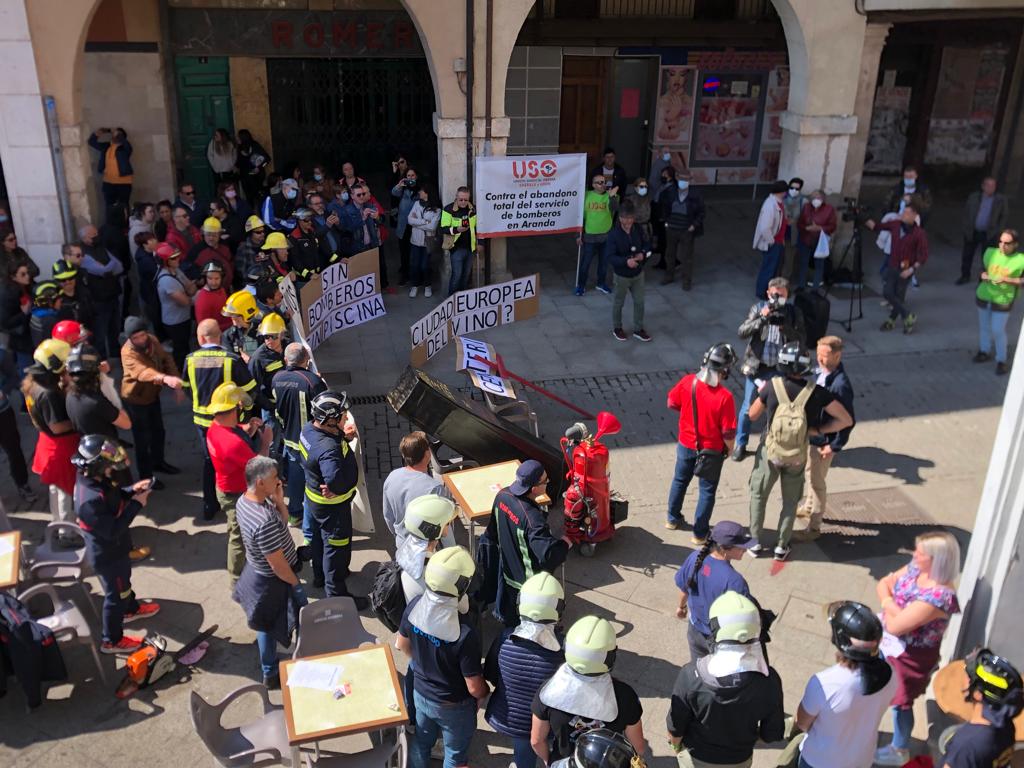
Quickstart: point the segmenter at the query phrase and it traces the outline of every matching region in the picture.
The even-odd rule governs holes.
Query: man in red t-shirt
[[[216,261],[210,261],[203,268],[202,272],[204,280],[203,287],[197,291],[194,300],[194,311],[197,324],[206,318],[215,319],[222,332],[227,330],[232,324],[231,319],[223,315],[222,310],[227,300],[228,295],[223,285],[224,273],[223,267]]]
[[[699,450],[712,450],[722,457],[713,463],[711,471],[699,479],[699,493],[693,530],[692,543],[702,546],[707,538],[723,459],[732,450],[737,428],[737,422],[733,394],[722,384],[736,360],[736,354],[729,344],[717,343],[705,353],[699,373],[684,376],[669,392],[667,403],[669,408],[680,412],[676,464],[669,495],[666,528],[674,530],[684,523],[681,509],[686,491],[693,477]],[[694,429],[694,399],[696,400],[697,430]]]
[[[215,473],[216,493],[221,511],[225,513],[227,521],[227,569],[234,585],[241,573],[246,561],[243,542],[235,514],[235,506],[239,496],[246,491],[245,466],[258,453],[253,447],[255,441],[260,455],[267,456],[272,436],[270,430],[263,429],[261,420],[255,417],[243,426],[239,425],[240,410],[251,407],[251,400],[243,390],[231,381],[218,386],[212,394],[210,408],[214,413],[213,422],[207,431],[207,447]]]

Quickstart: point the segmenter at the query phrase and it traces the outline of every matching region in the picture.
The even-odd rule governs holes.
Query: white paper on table
[[[0,555],[5,555],[10,553],[14,551],[14,544],[12,539],[6,538],[0,538]]]
[[[298,661],[289,671],[287,684],[291,687],[300,687],[326,691],[333,691],[340,686],[340,679],[343,669],[340,665],[303,661]]]

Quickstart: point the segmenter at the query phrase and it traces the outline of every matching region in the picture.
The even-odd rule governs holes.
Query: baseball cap
[[[520,465],[516,472],[516,479],[509,487],[509,491],[514,495],[519,496],[528,492],[533,486],[537,485],[545,473],[543,465],[539,462],[535,460],[527,460]]]
[[[716,544],[724,548],[737,547],[748,549],[754,546],[756,542],[745,530],[743,526],[736,522],[727,520],[719,522],[712,527],[710,537]]]

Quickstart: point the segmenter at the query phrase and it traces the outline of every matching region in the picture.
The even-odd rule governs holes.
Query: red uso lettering
[[[552,159],[546,159],[538,163],[536,160],[522,161],[513,161],[512,166],[513,179],[522,179],[524,178],[535,179],[542,176],[546,178],[552,177],[557,172],[557,163]]]

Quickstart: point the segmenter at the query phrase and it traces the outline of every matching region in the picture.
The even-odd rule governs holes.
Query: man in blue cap
[[[523,583],[532,576],[542,571],[553,573],[565,560],[571,544],[569,538],[555,538],[548,525],[546,513],[535,500],[545,494],[548,478],[543,466],[537,460],[527,460],[517,469],[515,481],[496,495],[492,508],[492,516],[497,526],[503,584],[499,585],[496,613],[506,626],[515,627],[519,624],[518,597]]]

